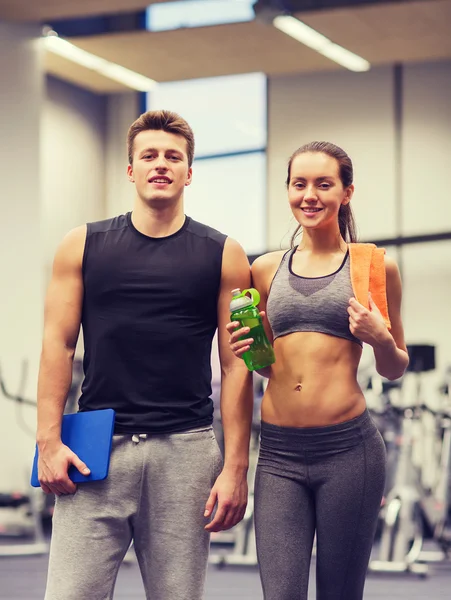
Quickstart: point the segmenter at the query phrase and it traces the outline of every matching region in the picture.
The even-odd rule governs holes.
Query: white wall
[[[106,156],[106,197],[105,218],[125,213],[132,210],[135,196],[134,187],[127,179],[127,170],[128,162],[126,140],[128,130],[130,126],[139,116],[139,95],[136,93],[115,94],[108,98],[107,111],[107,133]]]
[[[414,344],[437,344],[437,352],[436,357],[439,370],[443,370],[447,364],[451,365],[451,241],[442,241],[425,244],[414,244],[407,246],[403,249],[403,278],[404,308],[403,312],[407,342]]]
[[[0,357],[1,371],[8,387],[14,393],[21,392],[25,397],[35,398],[36,381],[41,339],[43,305],[42,298],[42,270],[40,224],[40,116],[42,105],[43,83],[38,42],[39,28],[0,23],[0,131],[0,179],[2,186],[0,197],[1,212],[0,227]],[[20,409],[0,394],[0,491],[27,489],[34,446],[35,409]],[[27,385],[20,386],[21,365],[24,360],[28,360]]]
[[[410,235],[451,231],[451,208],[449,192],[449,167],[451,152],[451,62],[446,62],[405,66],[403,77],[402,180],[402,235]],[[451,363],[451,313],[449,308],[451,296],[451,240],[434,243],[409,245],[402,248],[402,258],[404,281],[404,293],[403,312],[405,322],[406,338],[409,343],[436,343],[437,372],[426,377],[431,382],[430,390],[440,382],[445,367]]]
[[[41,140],[41,149],[43,164],[43,216],[48,234],[45,244],[46,270],[50,269],[55,249],[66,232],[72,228],[85,222],[107,218],[132,210],[134,198],[134,187],[128,181],[126,173],[127,165],[126,137],[129,126],[139,116],[138,93],[126,93],[107,96],[99,96],[53,78],[47,78],[47,94],[43,117],[43,132]]]
[[[287,231],[295,228],[288,225],[293,223],[288,205],[285,184],[288,160],[293,151],[302,145],[314,140],[330,141],[342,147],[350,156],[354,165],[356,191],[352,203],[361,239],[393,236],[395,232],[394,191],[395,187],[394,144],[393,76],[391,68],[375,68],[366,73],[338,72],[300,76],[274,77],[269,80],[269,106],[268,183],[269,213],[268,249],[277,249],[290,243]]]
[[[404,70],[404,91],[402,152],[403,218],[402,231],[403,235],[451,231],[451,219],[450,184],[449,180],[451,149],[451,61],[442,63],[406,66]]]
[[[104,218],[106,201],[106,170],[105,166],[106,112],[107,99],[49,76],[46,80],[46,99],[43,107],[41,145],[42,211],[44,265],[47,281],[50,274],[55,250],[66,233],[73,228],[87,222]]]

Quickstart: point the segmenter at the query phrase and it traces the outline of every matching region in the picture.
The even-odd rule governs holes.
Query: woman
[[[268,331],[274,344],[276,362],[262,372],[269,380],[262,404],[261,446],[255,485],[255,521],[258,556],[265,600],[307,600],[309,568],[315,532],[317,540],[317,599],[322,600],[361,600],[384,487],[385,473],[385,449],[383,441],[366,409],[365,399],[356,379],[363,341],[373,347],[378,373],[389,379],[397,379],[405,372],[408,362],[400,313],[402,284],[396,262],[385,256],[387,300],[391,331],[370,296],[368,310],[353,297],[347,241],[355,242],[355,229],[350,204],[354,189],[352,162],[343,150],[327,142],[313,142],[298,149],[289,160],[287,184],[290,207],[299,225],[293,237],[302,229],[302,240],[288,252],[273,252],[259,257],[252,265],[253,284],[261,294],[261,308],[267,311]],[[238,357],[248,350],[253,338],[246,338],[250,330],[235,322],[228,325],[231,348]]]

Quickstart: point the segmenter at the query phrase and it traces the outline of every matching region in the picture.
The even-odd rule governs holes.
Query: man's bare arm
[[[226,326],[230,319],[229,303],[232,297],[231,291],[236,288],[244,289],[250,287],[250,267],[245,253],[241,246],[233,240],[228,238],[224,249],[220,295],[218,303],[218,341],[221,366],[221,412],[224,435],[225,454],[223,471],[216,482],[207,504],[207,514],[211,514],[213,507],[217,503],[217,511],[213,521],[205,528],[213,532],[230,528],[243,518],[247,501],[247,474],[249,458],[249,445],[253,408],[253,400],[252,377],[245,364],[241,359],[235,357],[229,346],[229,336]]]
[[[86,466],[61,441],[61,426],[64,409],[72,378],[72,365],[80,328],[83,297],[82,263],[86,236],[86,225],[73,230],[63,240],[55,255],[52,277],[46,297],[43,342],[38,382],[38,411],[37,442],[39,450],[39,477],[43,491],[58,494],[73,493],[77,487],[69,479],[67,473],[70,464],[74,464],[82,473]]]
[[[219,302],[218,329],[218,341],[221,366],[221,411],[225,440],[225,468],[247,468],[249,457],[249,444],[253,405],[253,398],[252,377],[243,361],[234,356],[229,345],[229,337],[226,326],[230,319],[230,311],[229,307],[232,296],[231,291],[236,288],[244,289],[250,287],[250,267],[246,256],[242,248],[233,240],[229,239],[224,252],[223,273],[221,291]]]

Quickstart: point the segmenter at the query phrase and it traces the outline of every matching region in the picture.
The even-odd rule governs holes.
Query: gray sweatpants
[[[108,479],[103,481],[80,484],[75,494],[57,497],[55,507],[47,586],[45,600],[111,600],[119,567],[132,541],[134,545],[148,600],[202,600],[209,545],[209,534],[204,530],[207,520],[203,515],[211,488],[222,467],[222,458],[212,428],[206,427],[182,433],[163,435],[114,435]]]

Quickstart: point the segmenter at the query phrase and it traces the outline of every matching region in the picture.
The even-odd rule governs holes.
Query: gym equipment
[[[39,490],[31,490],[26,494],[10,492],[10,493],[0,493],[0,509],[11,509],[21,512],[21,519],[27,525],[16,527],[16,532],[14,537],[28,537],[32,540],[22,544],[16,543],[0,544],[0,557],[39,555],[48,554],[49,546],[46,541],[43,529],[42,518],[42,511],[44,499],[44,494]],[[24,399],[20,394],[14,395],[8,392],[0,370],[0,389],[5,398],[15,401],[20,405],[24,404],[36,407],[36,403],[30,400]],[[22,383],[23,385],[26,369],[25,363],[22,368]]]
[[[369,568],[371,572],[414,573],[424,577],[428,571],[427,562],[443,560],[444,553],[427,553],[423,552],[424,530],[424,511],[422,499],[424,490],[421,485],[421,473],[418,468],[419,462],[418,453],[414,451],[425,440],[422,436],[421,418],[427,408],[422,398],[421,381],[421,373],[435,369],[435,347],[430,345],[410,345],[408,349],[410,360],[408,371],[416,378],[416,393],[413,403],[403,403],[402,412],[401,440],[393,487],[388,494],[386,504],[383,510],[383,521],[378,560],[371,561]],[[449,478],[449,439],[445,437],[444,453],[447,454],[447,463],[444,459],[442,471]],[[443,522],[443,509],[440,517]]]
[[[422,466],[422,478],[424,493],[421,498],[420,503],[425,523],[432,533],[433,537],[440,549],[438,553],[422,553],[421,557],[427,561],[439,561],[450,557],[451,545],[451,401],[449,380],[441,388],[441,406],[435,411],[428,407],[423,407],[427,415],[432,419],[432,423],[435,429],[426,429],[425,434],[426,442],[425,446],[424,459]],[[433,476],[426,480],[423,472],[428,473],[432,472]],[[448,369],[447,377],[451,379],[451,373]],[[425,480],[428,485],[424,485]]]
[[[401,405],[401,389],[402,383],[400,380],[392,381],[384,380],[379,376],[374,374],[370,382],[370,392],[365,391],[365,396],[367,400],[367,407],[376,425],[384,440],[387,454],[387,458],[386,481],[384,491],[384,498],[386,497],[394,485],[399,456],[399,446],[398,442],[401,436],[402,422],[404,413],[404,409]]]
[[[12,543],[0,545],[0,557],[28,556],[35,555],[43,555],[48,553],[49,547],[44,534],[42,523],[41,509],[36,491],[31,490],[29,495],[24,495],[16,493],[8,494],[0,494],[0,508],[26,509],[26,517],[31,518],[31,525],[28,531],[32,541],[25,543]],[[19,532],[20,537],[24,537],[25,533],[24,527]]]

